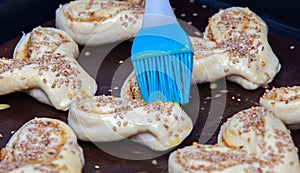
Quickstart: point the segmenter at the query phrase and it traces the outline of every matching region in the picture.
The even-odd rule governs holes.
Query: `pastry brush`
[[[141,28],[134,39],[131,51],[131,58],[133,66],[137,79],[141,94],[145,102],[152,102],[158,100],[172,102],[176,102],[181,104],[185,104],[189,102],[189,98],[191,81],[191,76],[193,64],[193,54],[191,44],[188,36],[178,23],[168,0],[146,0],[146,2],[143,22]]]

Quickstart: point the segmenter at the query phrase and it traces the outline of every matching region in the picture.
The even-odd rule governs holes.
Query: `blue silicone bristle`
[[[158,100],[174,102],[185,104],[189,102],[189,98],[193,63],[193,54],[188,35],[184,31],[177,22],[171,10],[167,11],[170,15],[166,15],[166,10],[162,9],[154,14],[146,14],[147,10],[147,2],[154,7],[159,2],[167,8],[170,6],[168,0],[162,0],[155,2],[146,0],[146,7],[143,26],[137,34],[134,40],[131,51],[131,58],[142,98],[148,103]],[[164,13],[159,15],[156,13]]]
[[[171,55],[167,55],[156,57],[152,57],[140,59],[133,61],[134,68],[137,75],[136,75],[142,97],[147,102],[152,102],[158,100],[176,102],[184,104],[189,102],[189,97],[191,80],[192,58],[193,54],[190,52],[178,54]]]

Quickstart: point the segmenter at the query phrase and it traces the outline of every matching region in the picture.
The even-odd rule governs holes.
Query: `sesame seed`
[[[124,123],[123,121],[123,126],[127,126],[128,124],[128,122],[126,120]]]
[[[100,166],[99,165],[95,165],[94,168],[96,169],[100,169]]]
[[[155,160],[152,160],[152,164],[154,165],[157,165],[157,160],[153,159]]]
[[[291,50],[295,49],[295,46],[293,45],[291,46],[290,47]]]
[[[122,26],[126,28],[128,27],[128,23],[126,22],[122,22],[121,25]]]
[[[211,83],[209,87],[212,91],[213,90],[217,88],[218,87],[217,83]]]
[[[209,96],[208,96],[203,100],[209,100],[213,98]],[[204,104],[206,104],[205,102]]]
[[[0,110],[4,110],[10,108],[10,105],[8,104],[0,104]]]
[[[121,121],[118,121],[117,124],[120,128],[121,125]]]
[[[202,7],[202,8],[206,9],[204,8],[207,8],[207,5],[203,4]]]
[[[87,51],[85,52],[84,53],[85,56],[90,56],[91,54],[91,52]]]
[[[218,94],[214,95],[214,98],[218,98],[222,96],[224,94]]]
[[[130,152],[133,152],[131,153],[138,154],[142,154],[143,152],[135,150],[134,150]]]
[[[193,32],[198,36],[201,36],[203,34],[201,32],[197,31]]]
[[[186,14],[185,13],[181,13],[180,16],[181,17],[186,17]]]
[[[218,92],[225,94],[229,92],[228,90],[224,89],[222,90],[221,90]]]

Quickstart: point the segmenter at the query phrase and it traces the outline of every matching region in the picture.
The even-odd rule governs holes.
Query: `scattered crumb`
[[[4,110],[10,108],[10,105],[6,104],[0,104],[0,110]]]
[[[229,93],[229,91],[225,89],[218,91],[223,94],[228,93]]]
[[[218,87],[217,83],[211,83],[209,87],[211,90],[216,89]]]
[[[209,97],[207,97],[203,100],[210,100],[212,98],[208,96]]]
[[[268,89],[270,86],[267,84],[262,85],[263,88]]]
[[[186,15],[187,14],[184,13],[180,14],[180,17],[185,17]]]
[[[132,153],[137,154],[142,154],[142,152],[140,151],[132,151]]]
[[[91,52],[87,51],[85,52],[84,53],[85,56],[90,56],[91,54]]]
[[[197,36],[201,36],[202,35],[201,32],[196,31],[194,32]]]
[[[157,165],[157,160],[153,159],[155,160],[152,160],[152,164],[154,165]]]
[[[217,94],[213,97],[216,98],[218,98],[222,96],[224,94]]]

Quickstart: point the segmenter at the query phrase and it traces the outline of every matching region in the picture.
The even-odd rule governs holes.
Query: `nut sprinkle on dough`
[[[80,173],[84,164],[83,152],[80,146],[78,145],[76,136],[70,128],[63,122],[58,120],[47,118],[36,118],[24,124],[11,138],[5,147],[1,150],[0,173],[20,172],[30,172],[51,173],[55,172],[64,173]]]
[[[193,80],[197,83],[214,82],[219,79],[227,77],[225,78],[236,83],[249,90],[253,90],[258,88],[267,86],[274,78],[281,68],[279,61],[269,45],[267,37],[268,35],[268,27],[262,19],[247,8],[234,7],[222,10],[221,10],[209,19],[209,23],[204,33],[204,38],[194,37],[190,37],[191,43],[194,50],[193,73],[192,71]],[[121,90],[121,97],[130,98],[140,98],[140,91],[134,74],[131,74],[125,81]]]
[[[70,56],[77,59],[79,55],[79,50],[78,46],[72,38],[65,32],[61,30],[51,27],[43,27],[39,26],[35,28],[29,33],[24,34],[18,43],[14,50],[13,59],[17,60],[21,60],[27,58],[35,58],[46,54],[48,55],[53,54]]]
[[[300,128],[300,87],[298,86],[294,86],[292,87],[284,87],[276,88],[274,87],[270,90],[266,90],[266,91],[260,99],[259,103],[262,106],[273,112],[277,116],[287,125],[288,125],[294,129],[296,129]]]
[[[272,50],[268,42],[268,28],[265,22],[257,15],[247,8],[235,7],[231,7],[220,11],[209,18],[209,23],[204,32],[204,39],[198,38],[192,38],[191,41],[195,52],[194,69],[193,74],[197,83],[200,83],[212,81],[225,77],[229,80],[238,83],[246,89],[252,90],[261,86],[263,87],[270,83],[279,71],[281,67],[278,59]]]
[[[300,173],[300,168],[297,148],[295,147],[289,130],[287,130],[282,121],[275,117],[273,113],[262,107],[253,107],[249,109],[241,111],[230,118],[222,125],[218,138],[218,143],[214,145],[206,145],[194,143],[192,146],[188,146],[173,152],[169,158],[169,173],[176,173],[193,172],[202,173],[229,173],[233,172],[244,173],[274,173],[291,172]]]
[[[93,97],[90,99],[79,100],[72,103],[69,113],[68,119],[68,123],[72,128],[79,139],[86,141],[100,142],[115,141],[127,138],[133,139],[134,141],[150,147],[151,149],[161,151],[169,149],[181,143],[190,133],[193,127],[192,121],[181,108],[178,104],[173,103],[155,102],[148,104],[138,100],[130,100],[109,96],[102,95]]]
[[[99,45],[118,41],[122,41],[134,37],[140,28],[142,23],[143,14],[144,8],[144,4],[142,0],[127,1],[107,0],[75,0],[77,1],[72,1],[59,7],[56,11],[56,26],[61,29],[67,32],[78,44],[85,45]]]
[[[14,92],[21,91],[33,88],[39,88],[45,93],[55,108],[61,110],[68,110],[71,103],[74,100],[92,96],[96,92],[97,86],[95,80],[87,74],[74,58],[55,54],[44,54],[43,56],[34,58],[27,58],[20,60],[15,60],[4,58],[0,58],[0,96]]]
[[[39,27],[41,26],[35,28],[29,33],[23,36],[15,48],[13,60],[8,59],[0,62],[0,86],[4,86],[0,92],[0,94],[4,94],[16,91],[24,90],[32,97],[41,102],[55,107],[61,110],[68,110],[71,100],[92,95],[96,92],[97,87],[96,83],[79,65],[75,60],[78,58],[79,51],[78,46],[66,32],[52,27]],[[16,81],[9,80],[8,78],[4,78],[5,75],[14,77]],[[28,75],[24,74],[30,71],[35,71]],[[3,83],[8,79],[10,83]],[[9,87],[16,87],[14,89]],[[14,82],[16,84],[10,84]],[[51,90],[53,90],[53,95]]]

